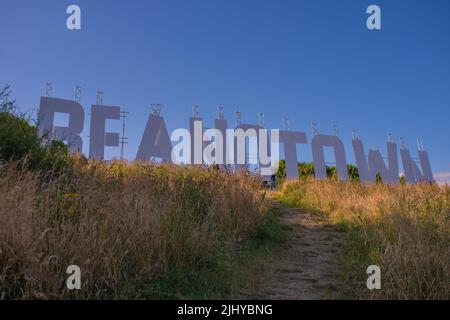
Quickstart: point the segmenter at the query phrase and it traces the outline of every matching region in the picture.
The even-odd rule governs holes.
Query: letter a
[[[367,14],[372,14],[368,17],[366,25],[369,30],[373,30],[375,29],[380,30],[381,28],[381,10],[379,6],[375,5],[370,5],[367,9]]]
[[[81,289],[81,274],[80,267],[76,265],[69,265],[65,273],[70,274],[66,282],[67,288],[70,290],[77,289],[77,290]]]
[[[67,7],[66,13],[71,15],[67,18],[66,23],[66,25],[69,30],[73,30],[75,29],[80,30],[81,28],[81,10],[79,6],[75,5],[71,5]]]
[[[372,265],[368,267],[366,272],[369,276],[367,280],[366,285],[369,290],[377,289],[381,289],[381,271],[378,265]]]

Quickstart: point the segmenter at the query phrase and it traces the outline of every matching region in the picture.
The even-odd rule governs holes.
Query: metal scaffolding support
[[[103,91],[97,91],[96,94],[96,104],[99,105],[103,105]]]
[[[46,83],[46,88],[45,95],[48,97],[52,97],[53,87],[53,83],[49,82]]]
[[[333,124],[332,127],[333,135],[335,136],[339,136],[339,126],[337,124]]]
[[[126,126],[125,119],[129,113],[130,112],[122,111],[121,110],[122,126],[122,135],[120,138],[121,150],[121,154],[120,159],[123,160],[124,158],[124,145],[128,143],[128,137],[125,137],[125,130]]]
[[[200,106],[195,104],[192,107],[192,117],[194,118],[198,118],[200,115]]]
[[[162,104],[156,103],[154,103],[150,105],[152,110],[152,114],[158,116],[160,116],[162,109]]]
[[[258,122],[260,127],[264,128],[265,126],[265,116],[263,112],[259,112],[258,115]]]
[[[317,122],[313,121],[312,123],[311,121],[311,125],[312,135],[315,136],[318,134]]]
[[[400,137],[400,143],[401,149],[406,149],[406,143],[404,138],[402,137]]]
[[[289,118],[285,117],[283,120],[284,128],[285,131],[290,131],[291,129],[290,122]]]
[[[236,111],[235,114],[235,122],[236,126],[239,126],[242,122],[242,115],[240,111]]]
[[[394,141],[393,137],[392,132],[389,132],[388,135],[388,142],[393,143]]]
[[[419,152],[420,151],[424,151],[424,146],[422,141],[419,137],[419,139],[417,139],[417,144]]]
[[[82,88],[81,86],[76,86],[75,91],[75,102],[76,100],[79,104],[81,102]]]
[[[224,117],[224,107],[221,105],[220,104],[217,108],[217,117],[218,119],[222,119],[223,121]]]

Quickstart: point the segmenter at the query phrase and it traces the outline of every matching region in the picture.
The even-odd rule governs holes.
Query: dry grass
[[[344,250],[342,258],[346,276],[344,283],[349,284],[353,294],[360,298],[403,299],[450,299],[450,253],[449,246],[450,224],[450,188],[433,185],[385,185],[381,184],[361,185],[357,183],[346,183],[330,180],[322,181],[311,179],[311,180],[286,183],[280,193],[281,199],[289,204],[316,210],[328,215],[332,222],[345,228],[348,233],[348,243]],[[382,289],[371,291],[365,289],[366,267],[371,264],[380,265],[382,273]]]
[[[207,264],[214,251],[224,247],[232,248],[237,246],[256,230],[266,210],[264,201],[259,191],[259,183],[247,173],[232,174],[214,169],[160,165],[135,162],[131,164],[121,163],[104,164],[91,161],[84,163],[77,161],[74,172],[54,178],[44,177],[39,173],[22,170],[20,163],[0,165],[0,298],[56,298],[126,298],[134,296],[157,276],[171,269],[189,269],[196,265]],[[66,286],[66,267],[73,264],[79,265],[82,273],[82,290],[67,291]]]

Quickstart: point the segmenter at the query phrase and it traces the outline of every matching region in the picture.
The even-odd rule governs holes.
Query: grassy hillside
[[[251,294],[254,289],[244,287],[253,285],[274,249],[285,237],[286,230],[270,208],[258,180],[247,172],[232,173],[212,168],[180,166],[142,162],[117,162],[107,163],[88,160],[80,156],[70,156],[64,144],[41,137],[34,126],[14,112],[14,103],[0,104],[0,299],[35,298],[231,298],[246,290]],[[320,181],[311,177],[314,167],[310,164],[300,164],[301,181],[284,183],[276,198],[288,205],[301,207],[325,215],[338,228],[346,233],[346,243],[340,255],[343,292],[350,298],[450,299],[450,259],[449,244],[450,218],[450,188],[433,185],[361,185],[358,181],[356,168],[348,166],[353,180],[349,183],[336,181],[333,168],[328,169],[331,179]],[[365,287],[367,265],[380,265],[382,272],[382,290],[370,291]],[[66,286],[68,265],[77,265],[81,268],[82,290],[69,291]],[[0,97],[8,97],[7,87],[0,92]],[[282,162],[278,178],[284,178]]]
[[[264,237],[277,237],[276,221],[270,220],[263,195],[259,189],[259,182],[246,173],[232,174],[214,169],[178,167],[173,165],[144,163],[118,163],[107,164],[75,158],[70,172],[54,175],[30,170],[20,162],[5,163],[0,168],[0,291],[2,298],[134,298],[217,297],[232,289],[236,282],[237,273],[232,270],[242,257],[252,255],[264,246]],[[82,290],[68,291],[66,287],[66,267],[73,264],[80,266],[82,274]]]
[[[70,156],[66,145],[39,135],[37,128],[22,114],[17,113],[14,100],[8,99],[10,92],[8,85],[0,93],[0,299],[55,298],[214,298],[237,295],[258,279],[255,264],[264,263],[274,245],[283,238],[283,229],[276,216],[269,210],[258,180],[246,172],[234,174],[212,168],[189,167],[143,162],[116,162],[110,163],[91,161],[81,156]],[[67,268],[71,265],[77,265],[81,268],[82,289],[70,291],[66,288]]]

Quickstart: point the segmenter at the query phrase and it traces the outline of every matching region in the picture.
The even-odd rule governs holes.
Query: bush
[[[24,160],[28,168],[45,172],[58,173],[70,168],[71,161],[69,155],[67,146],[63,142],[53,141],[47,144],[45,137],[41,137],[36,126],[31,125],[27,120],[24,114],[17,113],[17,107],[14,100],[8,100],[10,93],[10,86],[6,85],[0,92],[0,162],[12,162],[20,160]]]
[[[44,144],[42,139],[39,135],[37,128],[31,125],[22,117],[6,112],[0,112],[0,161],[5,162],[12,162],[26,159],[27,167],[34,170],[40,170],[44,172],[50,171],[56,173],[64,171],[70,168],[71,161],[69,155],[67,146],[63,142],[57,141],[52,141],[48,144]]]
[[[34,168],[38,167],[43,160],[45,156],[44,150],[41,146],[39,137],[36,128],[30,125],[27,121],[7,112],[2,112],[0,115],[0,159],[3,161],[13,161],[29,157],[29,165]]]

